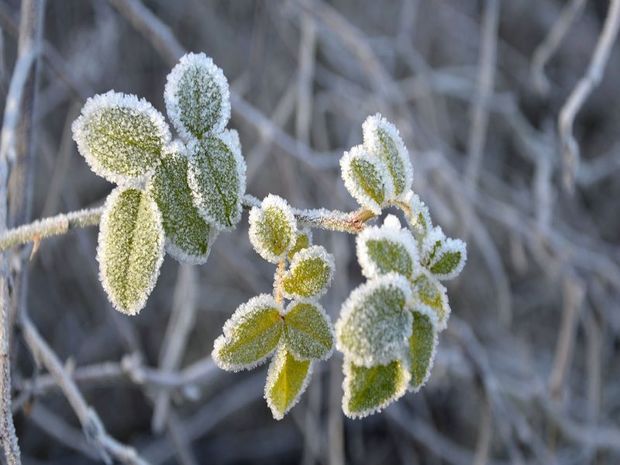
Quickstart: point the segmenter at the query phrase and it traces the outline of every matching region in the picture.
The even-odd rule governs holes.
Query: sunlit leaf
[[[334,270],[334,263],[333,258],[322,246],[312,246],[297,253],[291,263],[290,268],[285,274],[282,280],[282,286],[285,296],[290,299],[299,298],[315,298],[324,294],[332,278]]]
[[[250,241],[257,252],[264,259],[273,263],[277,263],[285,257],[290,249],[295,244],[297,226],[296,221],[292,210],[286,201],[280,197],[273,195],[269,195],[263,201],[261,207],[253,207],[250,213],[249,220],[249,235]]]
[[[214,64],[212,60],[203,53],[196,54],[190,53],[184,55],[168,76],[164,95],[167,112],[175,128],[186,141],[194,137],[199,139],[223,131],[230,117],[230,100],[228,83],[221,69]]]
[[[265,361],[275,350],[283,332],[283,321],[280,307],[270,295],[263,294],[251,299],[237,309],[225,324],[223,330],[223,335],[216,339],[212,356],[214,361],[220,368],[230,371],[237,371],[243,369],[250,369]]]
[[[164,255],[164,235],[161,215],[154,200],[146,192],[133,188],[118,187],[107,197],[100,225],[97,254],[102,284],[111,302],[117,310],[130,315],[138,313],[143,307],[157,280]]]
[[[282,419],[287,412],[297,403],[305,390],[311,377],[312,363],[310,360],[298,360],[289,352],[285,348],[281,347],[272,360],[269,367],[265,389],[265,398],[274,418],[278,420]]]
[[[152,173],[159,162],[163,148],[170,140],[170,131],[162,115],[148,102],[135,96],[110,91],[105,94],[95,96],[88,99],[82,110],[81,115],[72,125],[73,139],[77,142],[79,151],[94,172],[112,182],[120,184],[137,183]]]
[[[334,340],[333,329],[330,321],[324,309],[317,303],[292,302],[284,316],[285,326],[285,339],[287,348],[291,352],[299,359],[320,359],[324,360],[330,356],[333,348]]]
[[[291,248],[288,254],[288,259],[292,260],[296,253],[304,249],[309,248],[312,244],[312,234],[310,229],[305,228],[297,233],[294,245]]]
[[[403,276],[392,273],[374,279],[360,286],[352,292],[343,305],[339,319],[336,324],[337,347],[350,360],[355,364],[369,367],[378,364],[385,364],[399,357],[407,346],[407,342],[411,332],[411,314],[406,307],[411,298],[410,284]]]

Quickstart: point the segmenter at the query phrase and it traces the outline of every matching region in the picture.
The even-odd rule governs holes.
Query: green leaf
[[[403,202],[406,207],[405,210],[405,216],[413,232],[418,238],[422,238],[430,231],[433,226],[428,208],[424,202],[411,190],[405,194]]]
[[[365,367],[356,365],[349,360],[345,359],[344,366],[345,379],[343,385],[344,391],[343,404],[342,404],[345,415],[351,418],[361,418],[380,411],[405,394],[410,378],[409,372],[400,360],[395,360],[387,364]]]
[[[289,270],[284,276],[282,280],[282,286],[285,297],[290,299],[301,298],[317,298],[325,293],[333,275],[334,269],[333,257],[321,246],[312,246],[297,253],[292,262]]]
[[[467,257],[467,253],[465,244],[462,240],[447,238],[435,252],[434,257],[429,263],[428,268],[438,279],[451,279],[459,275],[465,264]]]
[[[175,128],[186,141],[194,137],[199,139],[222,131],[225,127],[230,117],[230,99],[228,82],[221,69],[214,64],[212,60],[203,53],[196,54],[190,53],[184,55],[168,76],[164,96],[168,114]]]
[[[295,255],[300,251],[304,249],[309,248],[312,244],[312,235],[310,229],[305,229],[298,232],[296,238],[295,242],[289,251],[288,255],[288,259],[292,260]]]
[[[345,186],[351,195],[357,200],[359,204],[367,208],[376,214],[380,214],[385,201],[392,195],[392,183],[386,167],[381,160],[371,156],[360,146],[355,146],[350,151],[345,153],[340,163]]]
[[[241,153],[236,132],[227,130],[216,137],[210,137],[191,144],[189,149],[190,153],[188,175],[188,182],[193,194],[194,203],[203,219],[220,229],[227,230],[233,229],[240,219],[241,215],[241,203],[245,188],[245,174],[246,166]]]
[[[418,307],[413,313],[412,333],[409,342],[409,362],[411,374],[410,387],[413,391],[418,391],[426,382],[430,376],[437,344],[438,340],[435,324],[435,318],[432,310],[422,307]]]
[[[280,348],[272,360],[269,367],[265,389],[265,398],[275,420],[281,420],[284,416],[298,401],[305,390],[311,377],[312,365],[311,361],[307,360],[298,360],[284,348]]]
[[[316,303],[292,302],[284,316],[285,328],[285,339],[287,348],[291,352],[299,359],[319,359],[324,360],[330,357],[333,348],[334,338],[332,325],[324,309]]]
[[[253,368],[268,358],[275,350],[281,338],[283,330],[283,320],[280,307],[270,295],[263,294],[253,298],[239,307],[225,324],[223,330],[224,334],[216,339],[212,356],[215,363],[221,368],[228,371],[236,371]]]
[[[164,251],[164,237],[161,215],[154,200],[147,193],[135,188],[118,187],[107,197],[100,225],[97,254],[102,284],[112,304],[117,310],[130,315],[137,314],[144,306],[148,297],[155,285],[163,259]]]
[[[355,364],[369,367],[378,364],[385,364],[399,357],[405,351],[411,331],[411,314],[406,308],[407,303],[411,300],[410,284],[403,276],[393,273],[373,279],[360,286],[352,292],[343,305],[340,317],[336,324],[337,347],[349,359]]]
[[[297,227],[295,218],[292,210],[286,201],[280,197],[273,195],[269,195],[263,201],[260,208],[254,206],[250,212],[249,221],[249,238],[254,248],[261,257],[272,263],[277,263],[281,260],[286,257],[289,250],[293,245],[296,238],[296,231]]]
[[[97,95],[88,99],[82,110],[81,115],[72,125],[73,137],[77,143],[79,151],[94,172],[108,180],[117,184],[138,183],[151,174],[159,162],[162,149],[170,140],[170,131],[162,115],[154,109],[150,103],[135,96],[111,91],[105,94]]]
[[[408,152],[404,144],[396,127],[379,114],[367,118],[363,125],[363,131],[364,147],[369,154],[378,157],[386,166],[392,180],[393,188],[393,195],[396,197],[406,193],[411,186],[413,178],[413,171]]]
[[[437,321],[437,327],[440,332],[446,328],[448,319],[450,315],[450,308],[447,295],[447,290],[437,279],[427,272],[424,272],[414,278],[413,283],[413,289],[418,301],[425,306],[430,308],[435,313]]]
[[[211,245],[218,232],[208,224],[199,214],[192,201],[192,193],[187,182],[188,161],[184,146],[180,143],[174,143],[165,149],[162,161],[147,185],[147,190],[155,200],[162,214],[164,231],[166,236],[166,248],[171,255],[181,262],[196,264],[205,263],[209,255]]]
[[[409,230],[401,228],[399,220],[395,216],[389,215],[381,227],[367,227],[357,238],[357,254],[364,276],[371,278],[393,272],[400,274],[408,278],[419,271],[419,260],[416,242]]]

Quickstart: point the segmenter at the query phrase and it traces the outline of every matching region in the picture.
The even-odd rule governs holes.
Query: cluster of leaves
[[[334,344],[334,334],[331,321],[318,300],[327,290],[334,272],[333,257],[321,246],[312,245],[311,231],[299,229],[293,211],[284,199],[270,194],[263,201],[260,207],[252,207],[249,219],[249,234],[250,240],[257,253],[266,260],[277,265],[272,294],[262,294],[241,305],[224,325],[223,334],[215,342],[212,355],[215,362],[220,368],[230,371],[251,369],[264,362],[274,354],[269,367],[265,389],[265,397],[275,419],[281,419],[297,402],[307,386],[311,375],[313,362],[330,358]],[[286,306],[285,299],[290,301]]]
[[[180,138],[172,141],[171,132],[163,116],[147,100],[113,91],[90,98],[83,107],[80,117],[73,124],[73,135],[79,150],[95,173],[118,185],[105,202],[98,241],[98,258],[102,284],[115,308],[127,314],[137,314],[144,305],[157,280],[165,251],[181,262],[200,264],[207,260],[211,247],[219,231],[232,229],[240,220],[245,183],[245,165],[236,131],[225,129],[230,117],[230,100],[228,84],[223,72],[205,54],[189,54],[184,56],[168,76],[164,94],[167,113]]]
[[[428,208],[411,189],[412,169],[408,153],[396,128],[379,114],[368,118],[363,126],[363,144],[345,154],[341,162],[343,179],[347,188],[360,204],[378,214],[387,206],[396,206],[404,212],[409,227],[403,228],[397,217],[388,214],[382,226],[366,228],[356,239],[357,254],[363,275],[369,280],[352,292],[343,305],[336,327],[337,349],[344,353],[343,411],[348,417],[357,418],[379,411],[411,390],[418,391],[429,378],[438,339],[438,333],[445,328],[450,312],[446,289],[439,281],[453,278],[459,274],[466,262],[466,246],[461,240],[446,238],[440,227],[432,225]]]

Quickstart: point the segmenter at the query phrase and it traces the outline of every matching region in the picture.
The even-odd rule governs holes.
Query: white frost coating
[[[374,226],[365,228],[364,231],[357,236],[356,243],[358,261],[362,269],[363,275],[369,279],[380,275],[380,271],[376,263],[373,261],[368,252],[368,241],[387,241],[402,245],[405,249],[411,259],[412,267],[411,275],[415,275],[419,272],[420,268],[417,244],[415,240],[408,229],[402,228],[400,222],[396,216],[392,215],[388,215],[381,227]]]
[[[206,74],[212,78],[221,96],[221,104],[219,117],[214,123],[210,131],[204,134],[203,137],[219,133],[224,129],[230,118],[231,111],[229,85],[227,80],[221,68],[214,64],[213,60],[202,53],[188,53],[181,58],[179,62],[168,75],[164,93],[164,99],[168,115],[175,128],[186,141],[188,141],[196,137],[186,128],[181,119],[181,110],[178,97],[182,77],[188,69],[193,68],[203,70]],[[203,109],[203,114],[208,109]]]
[[[286,316],[291,310],[291,309],[297,305],[306,303],[310,304],[317,309],[320,314],[323,318],[328,328],[330,334],[332,338],[332,348],[327,352],[320,358],[314,360],[324,361],[329,359],[333,353],[335,347],[333,343],[335,340],[335,331],[331,319],[325,310],[322,305],[315,301],[311,302],[307,302],[303,300],[299,300],[295,301],[291,301],[288,306],[287,306],[283,315],[286,323]],[[305,358],[300,356],[293,350],[289,347],[287,347],[290,352],[299,360],[305,360]]]
[[[442,243],[447,239],[441,227],[439,226],[434,226],[429,230],[427,234],[422,241],[420,258],[422,263],[427,266],[432,255],[433,251],[438,252],[441,243]]]
[[[402,370],[403,378],[398,390],[390,397],[386,399],[381,403],[371,408],[365,410],[352,412],[348,407],[351,397],[351,393],[347,385],[347,381],[349,377],[353,376],[352,371],[353,363],[345,358],[343,365],[344,380],[342,384],[343,391],[342,406],[343,413],[349,418],[354,419],[362,419],[376,413],[379,413],[391,404],[401,398],[407,391],[411,377],[410,371],[406,369]]]
[[[429,271],[421,267],[420,274],[415,277],[413,281],[413,302],[409,308],[416,309],[421,306],[431,310],[435,314],[436,327],[439,332],[445,330],[451,313],[451,308],[450,306],[446,287]],[[429,285],[439,293],[439,298],[441,310],[435,309],[430,305],[422,300],[420,296],[420,287],[421,285],[416,282],[423,276],[428,280]]]
[[[400,159],[404,169],[403,175],[404,181],[403,191],[400,193],[399,197],[403,196],[411,186],[413,182],[413,170],[408,151],[403,141],[397,128],[379,113],[368,117],[364,122],[362,127],[364,146],[370,155],[378,155],[381,151],[381,142],[379,138],[378,131],[383,130],[393,141],[397,149],[399,159]],[[396,187],[393,192],[396,192]]]
[[[253,312],[259,309],[270,308],[277,308],[280,314],[284,312],[282,306],[277,303],[271,294],[261,294],[252,298],[248,301],[238,307],[232,315],[225,323],[223,327],[223,334],[218,337],[214,342],[214,348],[211,355],[213,360],[218,367],[226,371],[237,372],[243,370],[250,370],[262,364],[270,357],[281,344],[281,342],[270,352],[260,359],[252,363],[240,365],[236,364],[231,364],[220,359],[217,355],[219,351],[230,339],[233,335],[234,329]]]
[[[79,153],[84,157],[91,170],[98,175],[116,184],[129,184],[136,185],[145,180],[154,169],[140,176],[131,177],[120,175],[103,166],[97,158],[91,152],[88,146],[88,124],[91,118],[101,110],[112,108],[126,108],[142,113],[153,123],[162,142],[162,147],[171,141],[170,130],[162,114],[155,109],[149,101],[132,94],[125,94],[111,90],[105,93],[88,98],[81,111],[81,115],[73,122],[72,127],[73,138],[77,144]]]
[[[412,317],[408,309],[414,302],[410,283],[405,277],[396,273],[389,273],[369,281],[353,290],[342,306],[340,316],[335,325],[337,349],[358,366],[371,367],[378,364],[385,364],[399,358],[405,349],[412,330]],[[385,316],[390,310],[381,305],[385,298],[380,298],[370,306],[369,301],[375,293],[383,291],[388,294],[396,290],[402,292],[405,301],[403,308],[391,315]]]
[[[460,260],[456,267],[450,273],[433,273],[438,279],[445,280],[453,279],[460,274],[466,263],[467,259],[467,248],[465,242],[459,239],[447,238],[442,244],[441,248],[437,252],[433,260],[428,264],[430,269],[434,264],[438,262],[448,253],[460,253]]]
[[[435,312],[429,307],[423,305],[415,308],[414,313],[419,313],[429,317],[433,326],[433,343],[431,355],[429,361],[428,367],[423,380],[417,387],[413,387],[408,381],[408,391],[414,393],[419,392],[422,387],[424,387],[430,378],[437,350],[438,342],[438,333],[442,330],[438,326],[438,321]],[[411,361],[409,357],[406,357],[406,364],[408,364],[410,369],[411,365]]]
[[[423,236],[433,227],[428,207],[426,205],[413,191],[409,190],[404,196],[403,201],[409,206],[410,212],[407,216],[407,219],[414,233],[419,237]]]
[[[290,249],[295,243],[297,224],[295,217],[291,208],[286,200],[276,195],[269,194],[263,201],[260,208],[254,207],[250,210],[249,219],[249,230],[248,232],[250,241],[256,252],[265,260],[275,264],[287,256]],[[263,220],[264,216],[264,212],[269,209],[275,209],[279,211],[284,215],[286,224],[290,226],[290,238],[289,245],[278,255],[272,252],[268,247],[260,233],[260,224]]]
[[[353,147],[350,151],[344,153],[340,161],[341,173],[345,186],[349,193],[357,200],[359,204],[367,208],[377,215],[381,213],[382,205],[393,195],[393,188],[392,179],[386,166],[381,160],[368,154],[362,145]],[[384,202],[379,203],[368,195],[359,185],[351,173],[351,163],[358,159],[367,162],[373,166],[377,172],[383,185]]]
[[[268,392],[275,382],[286,360],[286,349],[280,348],[272,360],[269,366],[264,393],[264,397],[270,410],[271,410],[274,420],[281,420],[299,401],[301,397],[306,390],[313,373],[314,363],[310,362],[306,375],[302,384],[294,399],[284,412],[279,412],[276,406],[271,401]]]
[[[164,257],[164,246],[165,240],[160,240],[161,247],[155,267],[156,272],[152,274],[149,282],[139,300],[131,307],[127,309],[121,308],[118,303],[113,301],[110,297],[115,295],[106,275],[102,273],[101,266],[99,268],[99,279],[111,303],[116,310],[129,315],[135,315],[144,307],[149,296],[154,288],[159,276]],[[109,194],[105,202],[101,218],[96,255],[98,263],[101,265],[103,257],[108,256],[107,242],[101,238],[107,236],[109,225],[109,216],[112,210],[112,207],[119,197],[128,187],[118,186]],[[150,200],[149,205],[152,212],[158,219],[157,223],[160,237],[164,239],[164,233],[161,214],[154,200],[149,196],[146,197]]]
[[[286,299],[293,299],[306,300],[312,303],[326,293],[332,281],[335,269],[335,263],[333,255],[327,252],[327,251],[323,246],[315,245],[299,251],[293,258],[290,265],[289,270],[285,275],[284,280],[289,275],[293,273],[298,266],[304,261],[319,258],[328,266],[328,275],[323,286],[313,290],[312,296],[308,297],[300,296],[290,293],[283,289],[283,294]]]
[[[202,255],[191,255],[179,247],[167,238],[166,237],[165,248],[166,252],[172,257],[181,263],[193,265],[201,265],[206,263],[210,255],[211,249],[213,244],[219,235],[219,231],[215,227],[211,227],[210,230],[208,242],[208,250],[206,254]]]

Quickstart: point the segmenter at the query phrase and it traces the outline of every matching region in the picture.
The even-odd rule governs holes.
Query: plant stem
[[[98,225],[104,207],[96,207],[58,215],[40,220],[3,232],[0,236],[0,252],[16,246],[32,242],[35,242],[35,250],[41,240],[48,237],[66,234],[69,230]],[[368,221],[376,216],[367,209],[361,209],[351,212],[344,212],[336,210],[319,209],[305,210],[294,209],[295,215],[301,226],[356,234],[362,231]],[[243,199],[243,206],[248,209],[261,204],[260,200],[250,195],[246,195]]]
[[[286,260],[282,258],[278,263],[274,279],[274,297],[277,304],[282,304],[284,299],[283,297],[282,280],[285,272],[286,266]]]

